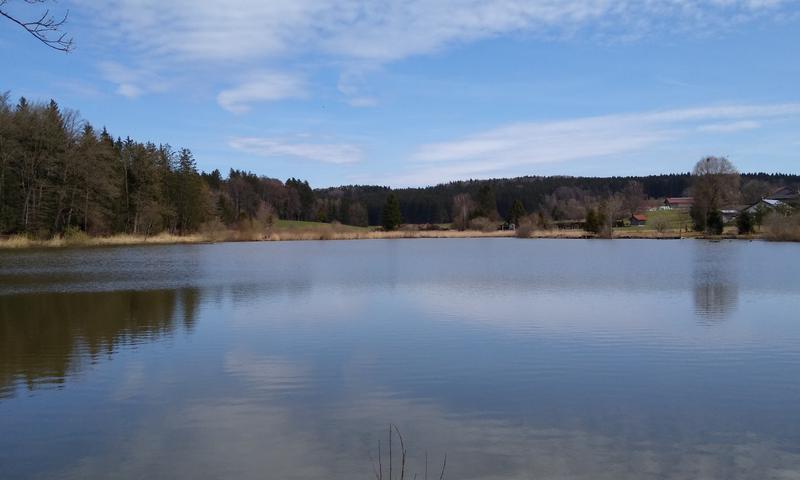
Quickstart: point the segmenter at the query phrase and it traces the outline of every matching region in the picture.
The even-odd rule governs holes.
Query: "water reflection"
[[[64,383],[67,377],[80,371],[82,365],[93,362],[105,355],[112,355],[120,346],[155,341],[172,334],[179,325],[188,331],[192,330],[201,300],[199,289],[177,290],[58,293],[47,293],[0,296],[0,398],[14,394],[17,387],[23,386],[29,390]]]
[[[693,293],[695,311],[701,322],[710,325],[724,320],[730,316],[737,308],[739,293],[737,259],[738,252],[735,247],[721,249],[712,243],[701,243],[694,252]]]
[[[798,247],[758,243],[526,241],[500,240],[267,243],[88,251],[80,263],[73,252],[39,252],[20,257],[0,256],[0,392],[0,478],[238,478],[369,478],[378,437],[390,421],[399,425],[408,443],[410,462],[418,473],[426,449],[434,460],[448,454],[448,479],[528,478],[629,479],[730,478],[790,478],[800,472],[800,432],[790,420],[800,402],[800,325],[796,321],[800,298]],[[62,273],[54,279],[48,272],[53,264]]]

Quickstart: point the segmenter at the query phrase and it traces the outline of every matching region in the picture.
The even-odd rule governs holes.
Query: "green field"
[[[305,221],[281,220],[274,221],[273,227],[280,230],[301,231],[313,231],[331,227],[332,225],[328,223]],[[372,228],[338,224],[334,227],[340,231],[365,232],[370,231]]]
[[[632,226],[614,229],[623,232],[628,231],[632,232],[646,230],[656,230],[656,224],[663,220],[667,223],[666,232],[683,231],[688,227],[691,228],[691,220],[688,211],[682,210],[658,210],[642,212],[647,218],[646,226]]]

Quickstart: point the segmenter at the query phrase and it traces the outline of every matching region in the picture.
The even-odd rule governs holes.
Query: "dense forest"
[[[684,195],[691,183],[690,173],[633,177],[590,178],[584,177],[529,177],[455,182],[424,188],[391,189],[379,186],[347,186],[313,190],[307,181],[291,178],[285,181],[240,170],[200,172],[191,150],[112,136],[105,128],[97,129],[57,103],[34,103],[22,98],[14,105],[7,93],[0,97],[0,234],[23,233],[38,237],[57,235],[74,229],[97,235],[128,233],[148,235],[164,231],[179,234],[196,231],[210,224],[233,229],[257,221],[269,225],[274,219],[307,220],[364,226],[381,224],[387,200],[394,193],[404,223],[427,224],[450,223],[463,202],[471,202],[470,215],[499,219],[534,211],[552,220],[582,218],[588,209],[614,193],[637,199]],[[800,175],[742,174],[742,201],[754,201],[777,186],[800,183]]]

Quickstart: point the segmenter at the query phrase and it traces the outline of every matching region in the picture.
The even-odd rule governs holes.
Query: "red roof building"
[[[646,216],[642,214],[633,214],[630,219],[630,225],[633,226],[641,226],[646,224],[647,220],[647,216]]]
[[[673,208],[684,208],[686,209],[691,208],[694,202],[693,197],[670,197],[665,199],[664,204],[666,207]]]

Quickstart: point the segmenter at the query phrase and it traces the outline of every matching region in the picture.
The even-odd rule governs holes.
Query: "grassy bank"
[[[0,240],[0,249],[58,248],[145,245],[187,244],[254,241],[287,241],[389,239],[414,238],[504,238],[517,236],[514,231],[442,230],[419,230],[411,229],[386,232],[372,228],[350,226],[311,222],[299,222],[282,220],[274,224],[271,228],[260,231],[216,230],[187,235],[173,235],[164,233],[153,236],[133,235],[127,234],[102,237],[91,237],[82,233],[65,237],[57,237],[45,240],[39,240],[21,236],[12,236]],[[667,239],[690,238],[711,238],[695,232],[666,231],[660,232],[647,228],[621,228],[614,231],[613,239]],[[535,230],[526,238],[539,239],[575,239],[594,238],[594,235],[577,230]],[[743,239],[747,240],[762,239],[761,235],[738,236],[729,231],[724,235],[712,239]]]
[[[79,247],[108,246],[126,246],[144,244],[182,244],[201,243],[211,241],[202,234],[182,235],[175,235],[163,233],[153,236],[147,236],[125,234],[103,237],[92,237],[83,235],[78,238],[55,237],[50,239],[42,240],[34,239],[20,235],[15,235],[5,239],[0,239],[0,249],[50,248]]]

